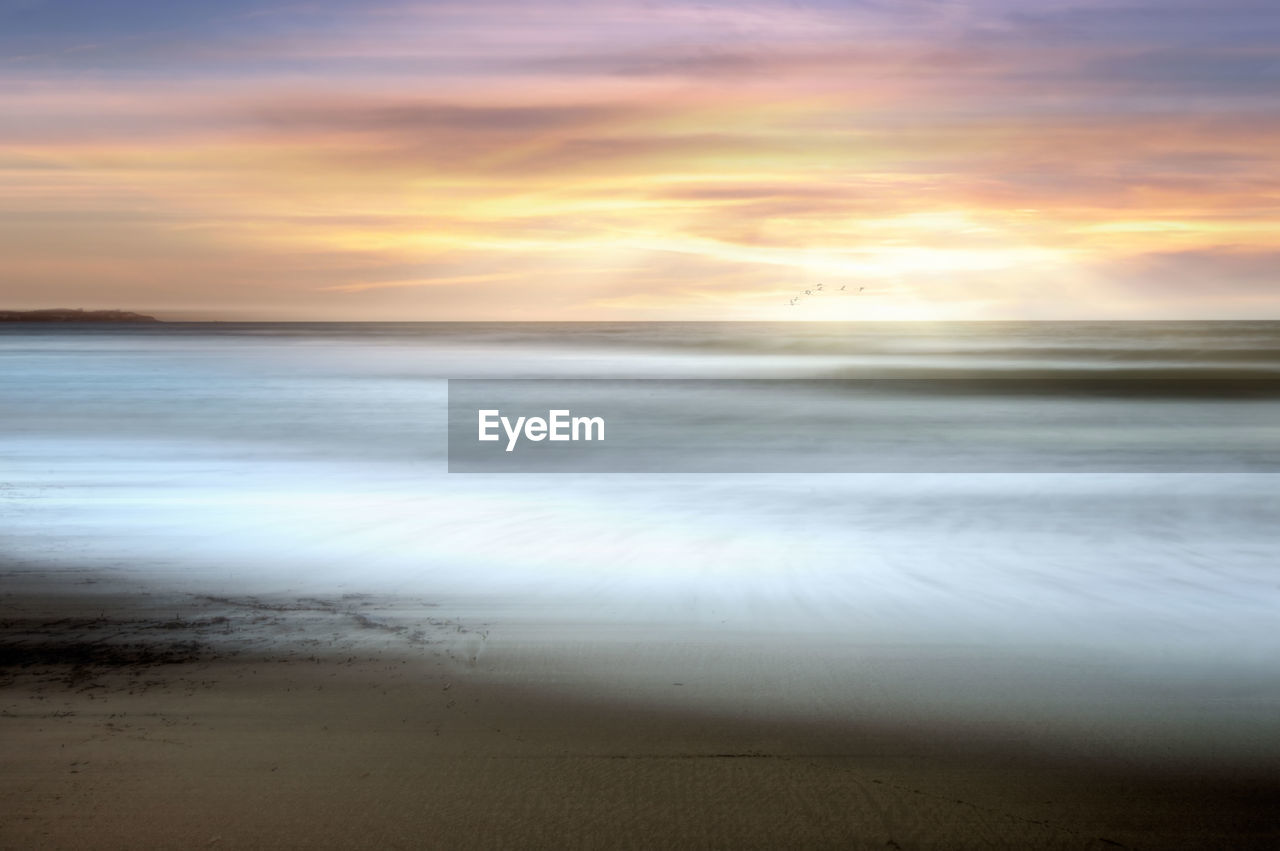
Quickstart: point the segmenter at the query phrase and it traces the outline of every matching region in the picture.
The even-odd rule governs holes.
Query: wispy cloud
[[[0,278],[15,303],[89,301],[178,309],[226,305],[243,314],[349,317],[772,316],[777,294],[796,283],[823,277],[874,282],[882,315],[907,316],[925,297],[945,315],[1081,315],[1081,299],[1062,297],[1060,282],[1074,280],[1097,315],[1188,312],[1223,303],[1280,312],[1280,289],[1269,293],[1263,268],[1280,229],[1280,97],[1280,11],[1252,0],[1105,3],[1094,0],[849,3],[440,2],[162,3],[0,5]]]

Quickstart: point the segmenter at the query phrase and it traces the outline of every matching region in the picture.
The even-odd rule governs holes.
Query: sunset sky
[[[391,320],[468,319],[615,319],[1280,318],[1280,5],[1272,0],[876,0],[864,2],[336,2],[332,0],[0,0],[0,306],[144,309],[167,318]],[[817,284],[866,288],[860,297],[785,304],[792,293]]]

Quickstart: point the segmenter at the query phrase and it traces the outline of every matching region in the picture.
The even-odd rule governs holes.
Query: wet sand
[[[697,698],[699,682],[673,681],[606,695],[570,681],[572,648],[497,640],[485,619],[427,599],[349,594],[332,597],[236,597],[169,592],[111,582],[96,574],[13,569],[5,572],[0,612],[0,799],[6,801],[0,843],[4,848],[389,848],[1264,848],[1276,844],[1280,775],[1220,762],[1205,766],[1112,759],[1107,753],[1027,748],[989,735],[850,711],[834,721],[726,710]],[[741,662],[725,658],[728,679],[750,682]]]

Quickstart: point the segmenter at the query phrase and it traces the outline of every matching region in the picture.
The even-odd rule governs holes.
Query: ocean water
[[[23,569],[91,571],[183,592],[230,594],[386,593],[436,600],[494,623],[494,640],[604,642],[621,635],[630,646],[691,643],[757,658],[754,678],[767,683],[789,662],[760,648],[809,648],[811,690],[830,711],[856,686],[847,663],[910,647],[917,662],[878,674],[886,713],[908,702],[984,706],[973,685],[946,693],[922,691],[920,659],[981,659],[1004,706],[1014,692],[1060,721],[1055,707],[1093,694],[1070,724],[1096,731],[1099,714],[1125,718],[1112,738],[1178,706],[1175,720],[1145,728],[1150,742],[1280,756],[1280,567],[1277,447],[1280,430],[1280,322],[859,324],[834,323],[326,324],[0,325],[0,558]],[[937,434],[894,427],[899,415],[965,425],[997,463],[1005,446],[1022,460],[959,473],[926,464],[871,473],[450,475],[446,461],[446,378],[770,378],[770,397],[751,384],[716,404],[840,415],[846,401],[811,388],[815,379],[923,379],[919,391],[878,397],[875,417],[897,452],[938,453]],[[1026,436],[1073,422],[1072,439],[1096,440],[1105,463],[1044,469]],[[618,658],[583,653],[584,681],[607,687]],[[992,436],[983,416],[1001,410],[1005,432]]]

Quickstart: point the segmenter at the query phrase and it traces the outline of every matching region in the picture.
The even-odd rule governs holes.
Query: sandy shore
[[[1,800],[0,845],[6,848],[344,848],[1162,848],[1274,847],[1280,775],[1108,763],[1104,754],[1034,752],[957,732],[856,717],[808,723],[758,713],[718,711],[697,699],[697,682],[665,682],[663,700],[597,695],[566,681],[563,647],[503,644],[483,619],[422,599],[364,596],[277,598],[182,594],[112,584],[95,575],[15,570],[5,572],[0,651]]]

